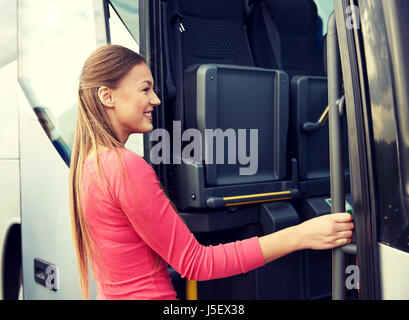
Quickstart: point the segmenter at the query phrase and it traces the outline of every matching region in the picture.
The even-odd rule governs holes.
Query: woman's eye
[[[147,92],[151,89],[148,87],[143,89],[144,92]]]

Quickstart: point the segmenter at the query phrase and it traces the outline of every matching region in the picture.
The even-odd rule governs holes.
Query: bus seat
[[[322,126],[307,130],[304,125],[308,122],[313,123],[320,119],[328,103],[327,77],[301,76],[295,76],[291,82],[291,89],[290,99],[291,103],[290,116],[290,128],[293,128],[289,133],[289,151],[297,155],[299,159],[299,177],[300,181],[319,179],[326,179],[329,181],[330,174],[329,159],[329,134],[328,119]],[[347,124],[345,116],[343,120],[344,150],[344,155],[345,175],[349,174],[348,140],[346,132]]]
[[[296,75],[308,75],[323,76],[324,74],[322,59],[321,43],[317,41],[318,34],[322,33],[322,26],[319,19],[316,6],[313,0],[259,0],[254,0],[254,8],[249,17],[248,26],[249,39],[254,55],[255,65],[266,68],[276,68],[280,66],[273,53],[264,21],[263,16],[263,10],[267,9],[276,26],[276,31],[269,30],[269,32],[278,32],[280,40],[281,52],[281,67],[291,78]],[[265,2],[266,6],[261,5],[263,1]]]
[[[209,64],[203,65],[194,65],[185,70],[185,102],[189,109],[188,119],[187,123],[198,127],[202,133],[207,129],[220,129],[224,132],[235,129],[237,141],[236,154],[240,144],[244,144],[250,157],[257,154],[257,167],[250,168],[251,164],[246,170],[250,174],[240,175],[239,165],[228,164],[229,153],[233,151],[230,142],[224,144],[224,150],[218,149],[213,143],[213,156],[218,152],[223,152],[224,164],[206,164],[206,183],[211,186],[283,180],[286,175],[286,147],[288,124],[288,108],[289,82],[288,77],[283,71],[241,66]],[[246,139],[238,140],[238,131],[245,129]],[[250,132],[256,128],[257,139],[253,140]],[[257,149],[253,148],[257,143]],[[203,91],[200,95],[199,90]]]
[[[234,129],[237,135],[238,129],[247,129],[247,150],[251,149],[249,143],[250,129],[258,129],[258,170],[253,175],[239,175],[240,164],[227,164],[228,148],[224,148],[224,164],[205,164],[205,185],[210,187],[282,180],[286,175],[286,147],[288,119],[289,79],[285,72],[277,70],[268,70],[254,67],[254,62],[245,27],[246,12],[246,0],[205,1],[197,0],[169,0],[167,13],[168,25],[170,63],[176,89],[174,120],[182,121],[182,129],[197,128],[203,133],[207,129],[220,130]]]
[[[314,123],[320,118],[327,105],[328,98],[327,77],[301,76],[295,76],[291,81],[291,113],[290,125],[292,129],[289,135],[289,149],[299,157],[299,179],[303,180],[329,178],[329,150],[328,121],[321,127],[311,130],[304,130],[302,125],[308,122]]]
[[[279,66],[291,76],[289,111],[289,117],[288,150],[290,155],[298,159],[299,168],[298,173],[299,181],[316,180],[307,187],[307,195],[317,195],[329,193],[329,148],[328,123],[314,130],[304,130],[303,125],[307,122],[316,122],[323,113],[328,104],[327,78],[325,76],[325,60],[326,50],[325,37],[322,37],[322,23],[317,13],[317,8],[313,0],[260,0],[254,2],[254,8],[248,20],[248,33],[256,65],[261,67],[274,68]],[[274,36],[280,39],[281,61],[278,61],[268,37],[268,33],[278,33]],[[274,24],[273,28],[265,22],[263,10],[270,14]],[[321,178],[321,183],[315,183]],[[321,42],[316,39],[321,38]]]
[[[326,120],[322,126],[311,130],[306,130],[304,125],[308,122],[313,123],[320,119],[324,112],[328,104],[328,95],[327,78],[319,76],[304,76],[300,75],[292,78],[290,88],[290,113],[289,152],[297,155],[299,159],[299,179],[302,181],[318,179],[326,179],[328,186],[330,176],[329,153],[329,133],[328,120]],[[345,175],[349,176],[349,157],[348,152],[347,125],[346,116],[343,120],[344,133],[344,155]],[[326,75],[326,35],[324,35],[322,45],[323,69]],[[317,192],[308,193],[314,196],[326,193],[325,190],[317,190]]]
[[[182,122],[182,128],[195,127],[191,125],[184,125],[185,117],[183,95],[184,72],[190,65],[211,63],[237,65],[254,66],[254,62],[249,47],[246,35],[243,31],[245,12],[245,0],[208,1],[192,0],[169,0],[167,7],[167,22],[170,65],[176,88],[176,97],[174,119]]]

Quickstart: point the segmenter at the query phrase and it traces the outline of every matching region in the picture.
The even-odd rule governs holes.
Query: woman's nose
[[[150,103],[155,106],[157,106],[161,104],[161,102],[156,93],[153,93],[153,97],[152,95]]]

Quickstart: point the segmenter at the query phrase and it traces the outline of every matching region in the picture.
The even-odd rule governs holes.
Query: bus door
[[[336,30],[338,38],[340,61],[340,68],[329,82],[329,86],[334,88],[334,100],[341,98],[335,87],[341,84],[336,82],[342,72],[348,128],[351,187],[354,204],[354,215],[356,251],[343,248],[334,250],[333,269],[333,298],[340,299],[345,298],[345,291],[353,287],[359,289],[359,298],[364,299],[409,299],[409,279],[407,271],[409,267],[408,178],[408,128],[409,52],[408,48],[409,10],[407,2],[398,0],[380,1],[360,0],[356,1],[334,1],[336,17]],[[348,266],[343,265],[343,256],[349,251],[357,252],[355,283],[350,281],[352,274],[348,276]],[[343,203],[342,182],[335,173],[331,175],[331,186],[335,190],[333,202]],[[331,135],[331,144],[336,145],[337,135]],[[337,153],[331,156],[336,164]]]

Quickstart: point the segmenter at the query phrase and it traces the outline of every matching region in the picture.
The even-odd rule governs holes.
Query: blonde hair
[[[89,287],[88,266],[90,261],[94,272],[93,260],[96,254],[81,203],[82,182],[82,167],[88,154],[93,153],[99,173],[101,172],[98,160],[98,146],[103,146],[109,149],[123,148],[123,145],[119,139],[98,96],[98,87],[105,86],[112,89],[116,89],[121,81],[135,65],[146,63],[146,59],[142,56],[127,48],[116,45],[107,45],[99,48],[92,53],[84,64],[80,78],[78,93],[78,111],[76,127],[70,163],[70,172],[69,181],[71,225],[73,242],[78,264],[81,294],[84,299],[89,299]]]

